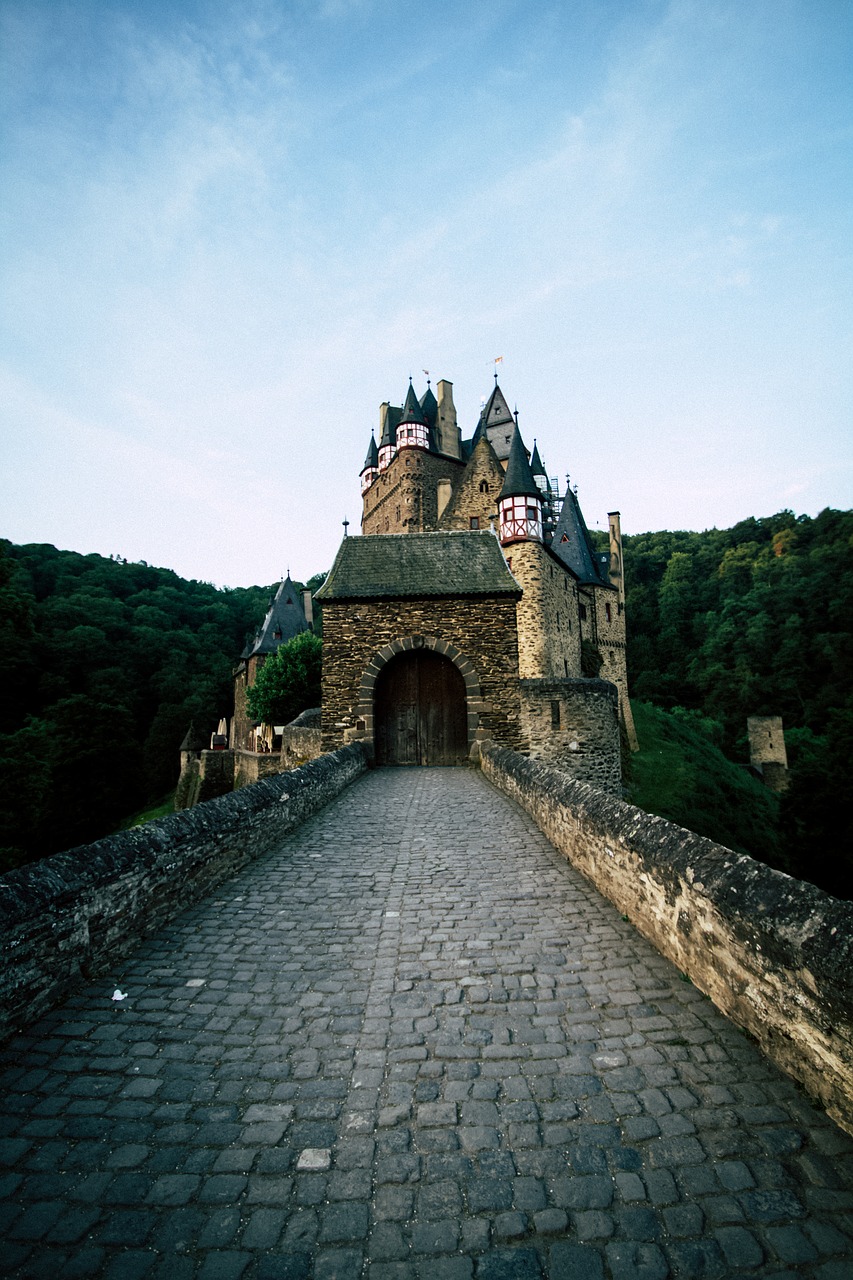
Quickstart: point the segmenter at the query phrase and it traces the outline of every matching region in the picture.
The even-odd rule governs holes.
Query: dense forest
[[[681,715],[734,761],[747,762],[746,716],[779,714],[783,716],[792,787],[781,801],[773,838],[777,851],[766,860],[841,896],[853,897],[853,811],[850,769],[853,737],[853,512],[825,509],[815,519],[785,511],[768,518],[744,520],[729,530],[651,533],[625,537],[629,678],[632,698]]]
[[[784,512],[722,530],[650,533],[625,537],[629,675],[633,699],[647,705],[644,752],[635,762],[635,798],[651,809],[842,895],[853,898],[853,814],[849,765],[853,748],[853,512],[823,511],[815,519]],[[233,666],[247,639],[263,618],[273,588],[218,589],[145,564],[0,541],[0,666],[4,681],[0,733],[0,868],[95,838],[115,828],[128,814],[166,794],[176,782],[178,746],[191,720],[205,733],[231,710]],[[747,761],[746,717],[753,714],[778,714],[784,718],[792,787],[782,799],[749,799],[726,764]],[[649,749],[662,761],[678,758],[685,764],[675,779],[673,766],[650,768]]]
[[[179,747],[191,721],[205,733],[232,710],[232,667],[263,616],[274,588],[220,589],[146,564],[58,550],[50,545],[17,546],[0,541],[0,661],[4,690],[0,715],[0,869],[96,838],[116,828],[125,816],[163,796],[176,785]]]

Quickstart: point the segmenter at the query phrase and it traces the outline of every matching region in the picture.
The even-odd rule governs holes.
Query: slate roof
[[[413,387],[410,381],[399,424],[416,424],[425,426],[429,425],[426,417],[419,403]]]
[[[303,609],[302,602],[289,575],[281,582],[254,643],[248,646],[244,656],[275,653],[281,645],[308,628]]]
[[[575,493],[568,488],[550,545],[550,551],[567,565],[583,584],[610,585],[599,553],[595,552]]]
[[[180,751],[199,752],[205,749],[209,744],[209,735],[205,735],[196,729],[192,720],[180,747]]]
[[[516,427],[512,438],[504,483],[498,500],[512,496],[532,496],[541,500],[541,494],[534,478],[520,432]]]
[[[371,440],[362,470],[363,471],[369,468],[378,468],[378,449],[375,441],[375,437],[371,433]]]
[[[427,390],[421,398],[420,402],[420,406],[425,417],[430,427],[434,427],[437,420],[438,404],[429,384]]]
[[[396,445],[396,430],[399,423],[402,412],[401,408],[388,404],[384,425],[379,445],[380,448],[385,446]]]
[[[329,575],[315,597],[322,600],[346,600],[412,597],[521,595],[521,589],[509,570],[496,537],[491,531],[453,531],[445,532],[349,537],[343,540]]]

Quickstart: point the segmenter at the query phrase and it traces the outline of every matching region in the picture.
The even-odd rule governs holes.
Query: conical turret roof
[[[419,403],[410,380],[409,386],[398,425],[415,424],[425,426],[430,425]]]
[[[427,390],[421,398],[420,403],[420,407],[429,426],[434,428],[437,418],[438,404],[429,384]]]
[[[385,413],[381,438],[379,444],[379,448],[396,446],[396,429],[400,420],[401,408],[389,405],[385,406]]]
[[[514,496],[530,496],[541,500],[541,494],[534,478],[519,429],[515,427],[511,442],[508,463],[504,483],[499,496],[499,500]]]
[[[592,546],[590,536],[575,493],[568,487],[550,545],[551,551],[574,573],[581,583],[600,585],[608,579],[600,573],[598,557]]]
[[[280,646],[307,628],[301,600],[289,575],[281,583],[271,604],[249,656],[275,653]]]
[[[378,450],[373,433],[371,433],[370,443],[362,470],[362,472],[370,468],[374,469],[378,468]]]
[[[199,752],[208,746],[209,735],[203,735],[196,729],[193,721],[191,721],[187,732],[180,746],[180,751]]]
[[[534,448],[530,463],[531,472],[535,476],[539,475],[547,477],[547,474],[543,465],[540,457],[536,440],[534,440]]]

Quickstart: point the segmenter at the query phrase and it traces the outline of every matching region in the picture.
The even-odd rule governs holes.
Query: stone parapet
[[[553,765],[582,780],[621,797],[621,758],[618,713],[618,692],[615,685],[605,680],[579,678],[575,679],[524,679],[520,681],[522,728],[527,739],[530,757]]]
[[[0,1035],[4,1035],[54,1005],[78,979],[104,973],[146,936],[245,865],[273,849],[285,835],[334,798],[368,767],[366,755],[355,743],[297,769],[141,826],[17,869],[0,878],[0,943],[4,960],[0,974]]]
[[[836,900],[818,889],[627,804],[546,765],[485,742],[478,753],[484,774],[498,789],[520,803],[555,847],[723,1012],[755,1038],[767,1056],[805,1086],[838,1124],[853,1133],[853,904]]]

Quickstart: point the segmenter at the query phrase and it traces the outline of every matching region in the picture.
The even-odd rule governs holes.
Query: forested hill
[[[146,564],[58,550],[49,545],[16,546],[0,540],[0,670],[4,687],[0,706],[0,864],[0,868],[99,837],[113,830],[124,817],[174,788],[179,765],[178,748],[191,720],[205,733],[232,710],[232,669],[246,641],[263,617],[274,588],[220,589]]]
[[[62,551],[47,545],[16,546],[0,540],[0,842],[7,865],[105,835],[130,813],[170,791],[176,781],[179,745],[191,719],[205,733],[232,710],[232,665],[266,610],[273,587],[221,590],[151,566]],[[649,533],[625,537],[629,675],[633,697],[685,716],[732,760],[747,762],[745,719],[752,714],[780,714],[784,719],[793,784],[780,809],[775,864],[843,896],[853,896],[851,764],[853,745],[853,512],[824,511],[814,519],[784,512],[721,530]],[[722,830],[702,830],[713,838],[726,838]]]
[[[793,786],[781,804],[778,865],[843,896],[853,896],[853,842],[851,772],[853,738],[853,512],[826,509],[813,519],[784,511],[772,517],[746,520],[727,530],[645,533],[624,538],[624,558],[627,586],[628,664],[631,695],[666,709],[682,707],[701,715],[707,735],[732,759],[747,762],[746,716],[778,713],[783,717]]]

